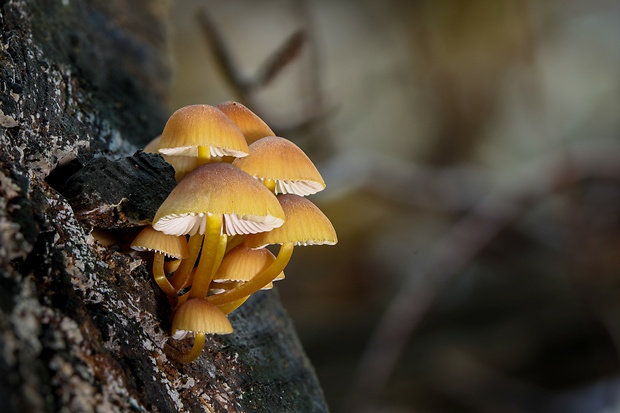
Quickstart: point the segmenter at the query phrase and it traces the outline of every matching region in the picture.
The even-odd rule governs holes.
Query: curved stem
[[[242,305],[249,297],[249,295],[238,300],[219,306],[220,309],[227,315]]]
[[[175,272],[178,268],[182,261],[182,259],[173,259],[175,260],[168,261],[164,263],[164,270],[166,274],[167,275],[168,275]]]
[[[190,275],[194,267],[201,248],[204,236],[197,233],[190,237],[188,245],[189,250],[189,254],[187,258],[183,260],[169,281],[177,291],[182,289]]]
[[[203,349],[205,341],[205,332],[197,332],[193,345],[189,352],[181,355],[178,360],[179,362],[187,364],[195,360],[201,353]]]
[[[188,298],[204,298],[206,297],[215,267],[219,253],[220,246],[223,244],[225,250],[225,239],[222,243],[222,238],[226,238],[226,235],[221,235],[223,219],[222,214],[215,214],[206,216],[206,226],[202,251],[197,269],[193,280],[191,289]]]
[[[181,295],[178,295],[176,308],[180,307],[188,299],[189,295],[189,291],[185,291],[185,293]],[[191,285],[192,282],[197,269],[195,268],[186,279],[186,281],[184,285],[178,290],[179,294],[187,285]]]
[[[212,280],[220,266],[224,256],[227,250],[228,240],[228,234],[221,234],[220,236],[218,245],[211,273],[211,277],[209,281],[210,284]]]
[[[228,238],[228,243],[227,243],[225,252],[227,253],[231,250],[244,242],[247,236],[244,234],[238,234]]]
[[[275,261],[268,267],[249,281],[244,283],[238,287],[226,292],[208,297],[207,299],[217,306],[221,306],[233,302],[251,294],[259,290],[272,281],[282,272],[290,260],[294,247],[294,243],[286,243],[281,246]]]
[[[166,276],[164,269],[164,254],[159,252],[155,252],[153,264],[153,275],[156,282],[161,289],[165,292],[168,297],[171,304],[174,305],[176,304],[177,294],[176,290],[171,284]]]

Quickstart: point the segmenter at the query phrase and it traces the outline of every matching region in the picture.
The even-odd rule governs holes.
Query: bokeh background
[[[231,0],[225,1],[175,0],[172,7],[171,46],[174,75],[170,111],[189,104],[238,100],[260,115],[277,134],[298,143],[315,162],[327,182],[327,190],[310,197],[331,219],[340,237],[338,246],[297,248],[278,290],[318,375],[332,412],[534,412],[591,413],[620,411],[620,77],[620,3],[614,0]]]

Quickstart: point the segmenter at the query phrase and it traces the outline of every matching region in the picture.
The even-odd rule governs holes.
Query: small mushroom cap
[[[247,143],[243,134],[237,125],[227,116],[215,106],[201,104],[199,105],[191,105],[180,108],[171,115],[166,124],[162,133],[159,148],[160,154],[173,155],[198,156],[198,146],[209,146],[211,156],[228,156],[241,157],[246,156],[249,152]]]
[[[261,248],[267,245],[276,244],[292,243],[295,245],[333,245],[337,243],[337,236],[334,228],[331,222],[319,208],[306,198],[292,194],[281,194],[276,197],[282,206],[285,214],[286,220],[282,226],[271,231],[259,234],[252,234],[247,236],[244,243],[251,248]]]
[[[164,155],[164,160],[170,164],[174,168],[175,172],[175,178],[178,182],[182,180],[187,174],[201,164],[201,163],[198,157],[191,156],[175,155]]]
[[[161,134],[153,139],[144,147],[143,152],[152,153],[159,153],[158,151],[160,143],[161,138]]]
[[[175,177],[178,182],[189,172],[198,166],[203,163],[195,156],[173,155],[167,155],[161,154],[166,162],[170,164],[175,170]],[[155,153],[160,154],[159,150],[161,137],[161,135],[155,138],[144,147],[143,151],[149,153]]]
[[[252,249],[242,244],[228,252],[224,257],[217,272],[214,277],[213,282],[219,282],[240,281],[245,282],[250,280],[269,266],[277,258],[268,250],[263,248],[259,249]],[[284,273],[282,272],[277,279],[284,278]]]
[[[277,199],[266,187],[246,173],[228,163],[211,163],[202,165],[190,172],[184,179],[179,182],[159,208],[154,218],[154,228],[165,233],[177,235],[190,234],[204,234],[206,225],[206,215],[223,214],[224,224],[223,232],[229,235],[247,234],[271,230],[282,225],[285,217],[281,206]]]
[[[249,146],[250,155],[246,157],[235,159],[233,164],[261,181],[267,179],[276,181],[275,194],[286,194],[291,193],[303,196],[310,195],[325,189],[325,182],[316,167],[305,153],[294,143],[284,138],[273,136],[269,136],[257,140]]]
[[[248,144],[250,144],[257,140],[266,136],[273,136],[275,134],[267,124],[257,115],[241,103],[230,101],[225,101],[216,106],[229,117],[241,130]]]
[[[178,332],[187,332],[217,334],[227,334],[232,333],[233,329],[229,320],[225,314],[217,307],[206,300],[201,298],[190,298],[179,307],[175,312],[172,322],[172,334],[176,336],[182,336]]]
[[[162,232],[156,230],[151,226],[146,226],[133,240],[130,246],[133,250],[142,251],[146,250],[166,254],[164,255],[178,259],[186,258],[189,254],[187,241],[185,237],[165,234]]]

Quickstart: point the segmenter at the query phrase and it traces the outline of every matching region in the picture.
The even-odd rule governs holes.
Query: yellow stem
[[[214,270],[218,256],[218,251],[222,242],[222,237],[227,237],[224,235],[220,236],[222,229],[223,217],[220,213],[206,216],[206,226],[202,251],[197,269],[192,282],[189,298],[206,298],[209,286],[211,282]],[[225,239],[223,243],[225,249]]]
[[[182,259],[173,259],[175,260],[168,261],[164,263],[164,270],[167,275],[169,275],[177,270],[179,266],[182,261]]]
[[[273,193],[275,193],[276,185],[276,180],[270,178],[267,178],[263,179],[263,184]]]
[[[197,233],[195,235],[191,236],[188,244],[189,254],[187,258],[182,260],[182,261],[172,277],[170,278],[170,282],[177,291],[181,290],[189,277],[198,257],[204,236]]]
[[[242,305],[249,297],[250,296],[246,296],[238,300],[219,306],[220,309],[227,315]]]
[[[228,234],[221,234],[220,236],[218,245],[211,273],[211,277],[209,281],[210,284],[212,280],[220,266],[226,251],[227,251],[227,246]]]
[[[177,292],[171,284],[166,276],[164,269],[164,254],[159,252],[155,252],[153,264],[153,275],[156,282],[161,289],[165,292],[169,299],[170,303],[174,306],[176,303],[177,296]]]
[[[210,148],[209,146],[198,146],[198,163],[201,164],[209,163],[211,161]]]
[[[249,281],[244,283],[238,287],[220,294],[209,296],[208,300],[216,306],[221,306],[233,302],[251,294],[259,290],[271,282],[282,272],[290,260],[294,247],[294,243],[286,243],[281,246],[275,261],[268,267]]]
[[[195,360],[201,353],[203,349],[205,341],[205,332],[197,332],[193,345],[189,352],[181,355],[178,360],[179,362],[187,364]]]
[[[223,281],[217,282],[213,281],[210,286],[210,290],[215,290],[219,289],[224,290],[230,290],[239,286],[242,282],[243,281],[234,281],[231,280],[227,281]]]
[[[189,292],[186,292],[186,293],[180,296],[178,296],[177,303],[174,309],[178,309],[181,305],[185,303],[187,300],[189,296]]]
[[[246,234],[238,234],[228,238],[228,243],[227,243],[225,252],[227,253],[231,250],[244,242],[246,238]]]
[[[188,299],[189,295],[189,291],[185,291],[185,293],[181,295],[178,296],[177,304],[175,308],[179,308]],[[183,290],[184,290],[186,286],[191,285],[191,284],[193,280],[195,272],[196,274],[196,269],[194,269],[187,278],[186,282],[183,286],[179,291],[179,293]]]

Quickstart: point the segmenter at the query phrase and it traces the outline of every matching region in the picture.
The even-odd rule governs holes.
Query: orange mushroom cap
[[[248,144],[250,144],[257,140],[266,136],[273,136],[275,134],[267,124],[257,115],[241,103],[230,101],[225,101],[216,106],[229,117],[241,130]]]
[[[161,138],[161,134],[153,139],[144,147],[143,151],[149,153],[158,153]]]
[[[179,235],[200,233],[204,235],[206,224],[206,215],[223,214],[224,225],[222,231],[229,235],[247,234],[265,231],[281,226],[285,219],[284,212],[276,197],[263,185],[246,173],[228,163],[213,163],[202,165],[190,172],[172,191],[157,211],[153,221],[153,227],[165,233]]]
[[[217,272],[214,277],[213,281],[221,284],[229,282],[245,282],[250,280],[255,276],[267,268],[277,258],[267,249],[252,249],[242,244],[228,252],[224,257]],[[284,279],[284,272],[283,272],[275,279]]]
[[[168,155],[198,156],[198,146],[209,147],[211,156],[225,156],[244,157],[249,153],[247,143],[243,134],[237,125],[219,109],[214,106],[203,104],[184,106],[174,112],[168,120],[162,133],[159,145],[159,152]]]
[[[245,244],[251,248],[261,248],[267,245],[291,243],[295,245],[333,245],[337,243],[337,236],[334,228],[331,222],[319,208],[306,198],[292,194],[280,194],[277,198],[283,208],[286,218],[284,225],[271,231],[258,234],[249,234],[245,240]]]
[[[307,155],[294,143],[284,138],[273,136],[269,136],[257,140],[249,146],[250,155],[246,157],[235,159],[233,164],[261,181],[268,179],[275,181],[275,194],[286,194],[290,193],[304,196],[313,194],[325,189],[325,182],[315,166]]]
[[[187,332],[215,334],[227,334],[232,333],[233,329],[229,320],[225,314],[217,307],[206,300],[199,298],[191,298],[185,302],[175,311],[172,322],[172,333],[175,338],[183,338]]]
[[[171,235],[155,230],[152,226],[147,226],[135,237],[130,246],[133,249],[139,251],[144,251],[146,250],[161,253],[170,257],[178,259],[182,259],[188,257],[188,247],[186,238],[182,236]]]
[[[154,153],[161,154],[166,162],[170,164],[174,168],[176,181],[179,181],[189,172],[201,164],[200,160],[195,156],[173,155],[164,155],[159,152],[161,137],[161,135],[152,140],[144,147],[143,151],[149,153]]]

